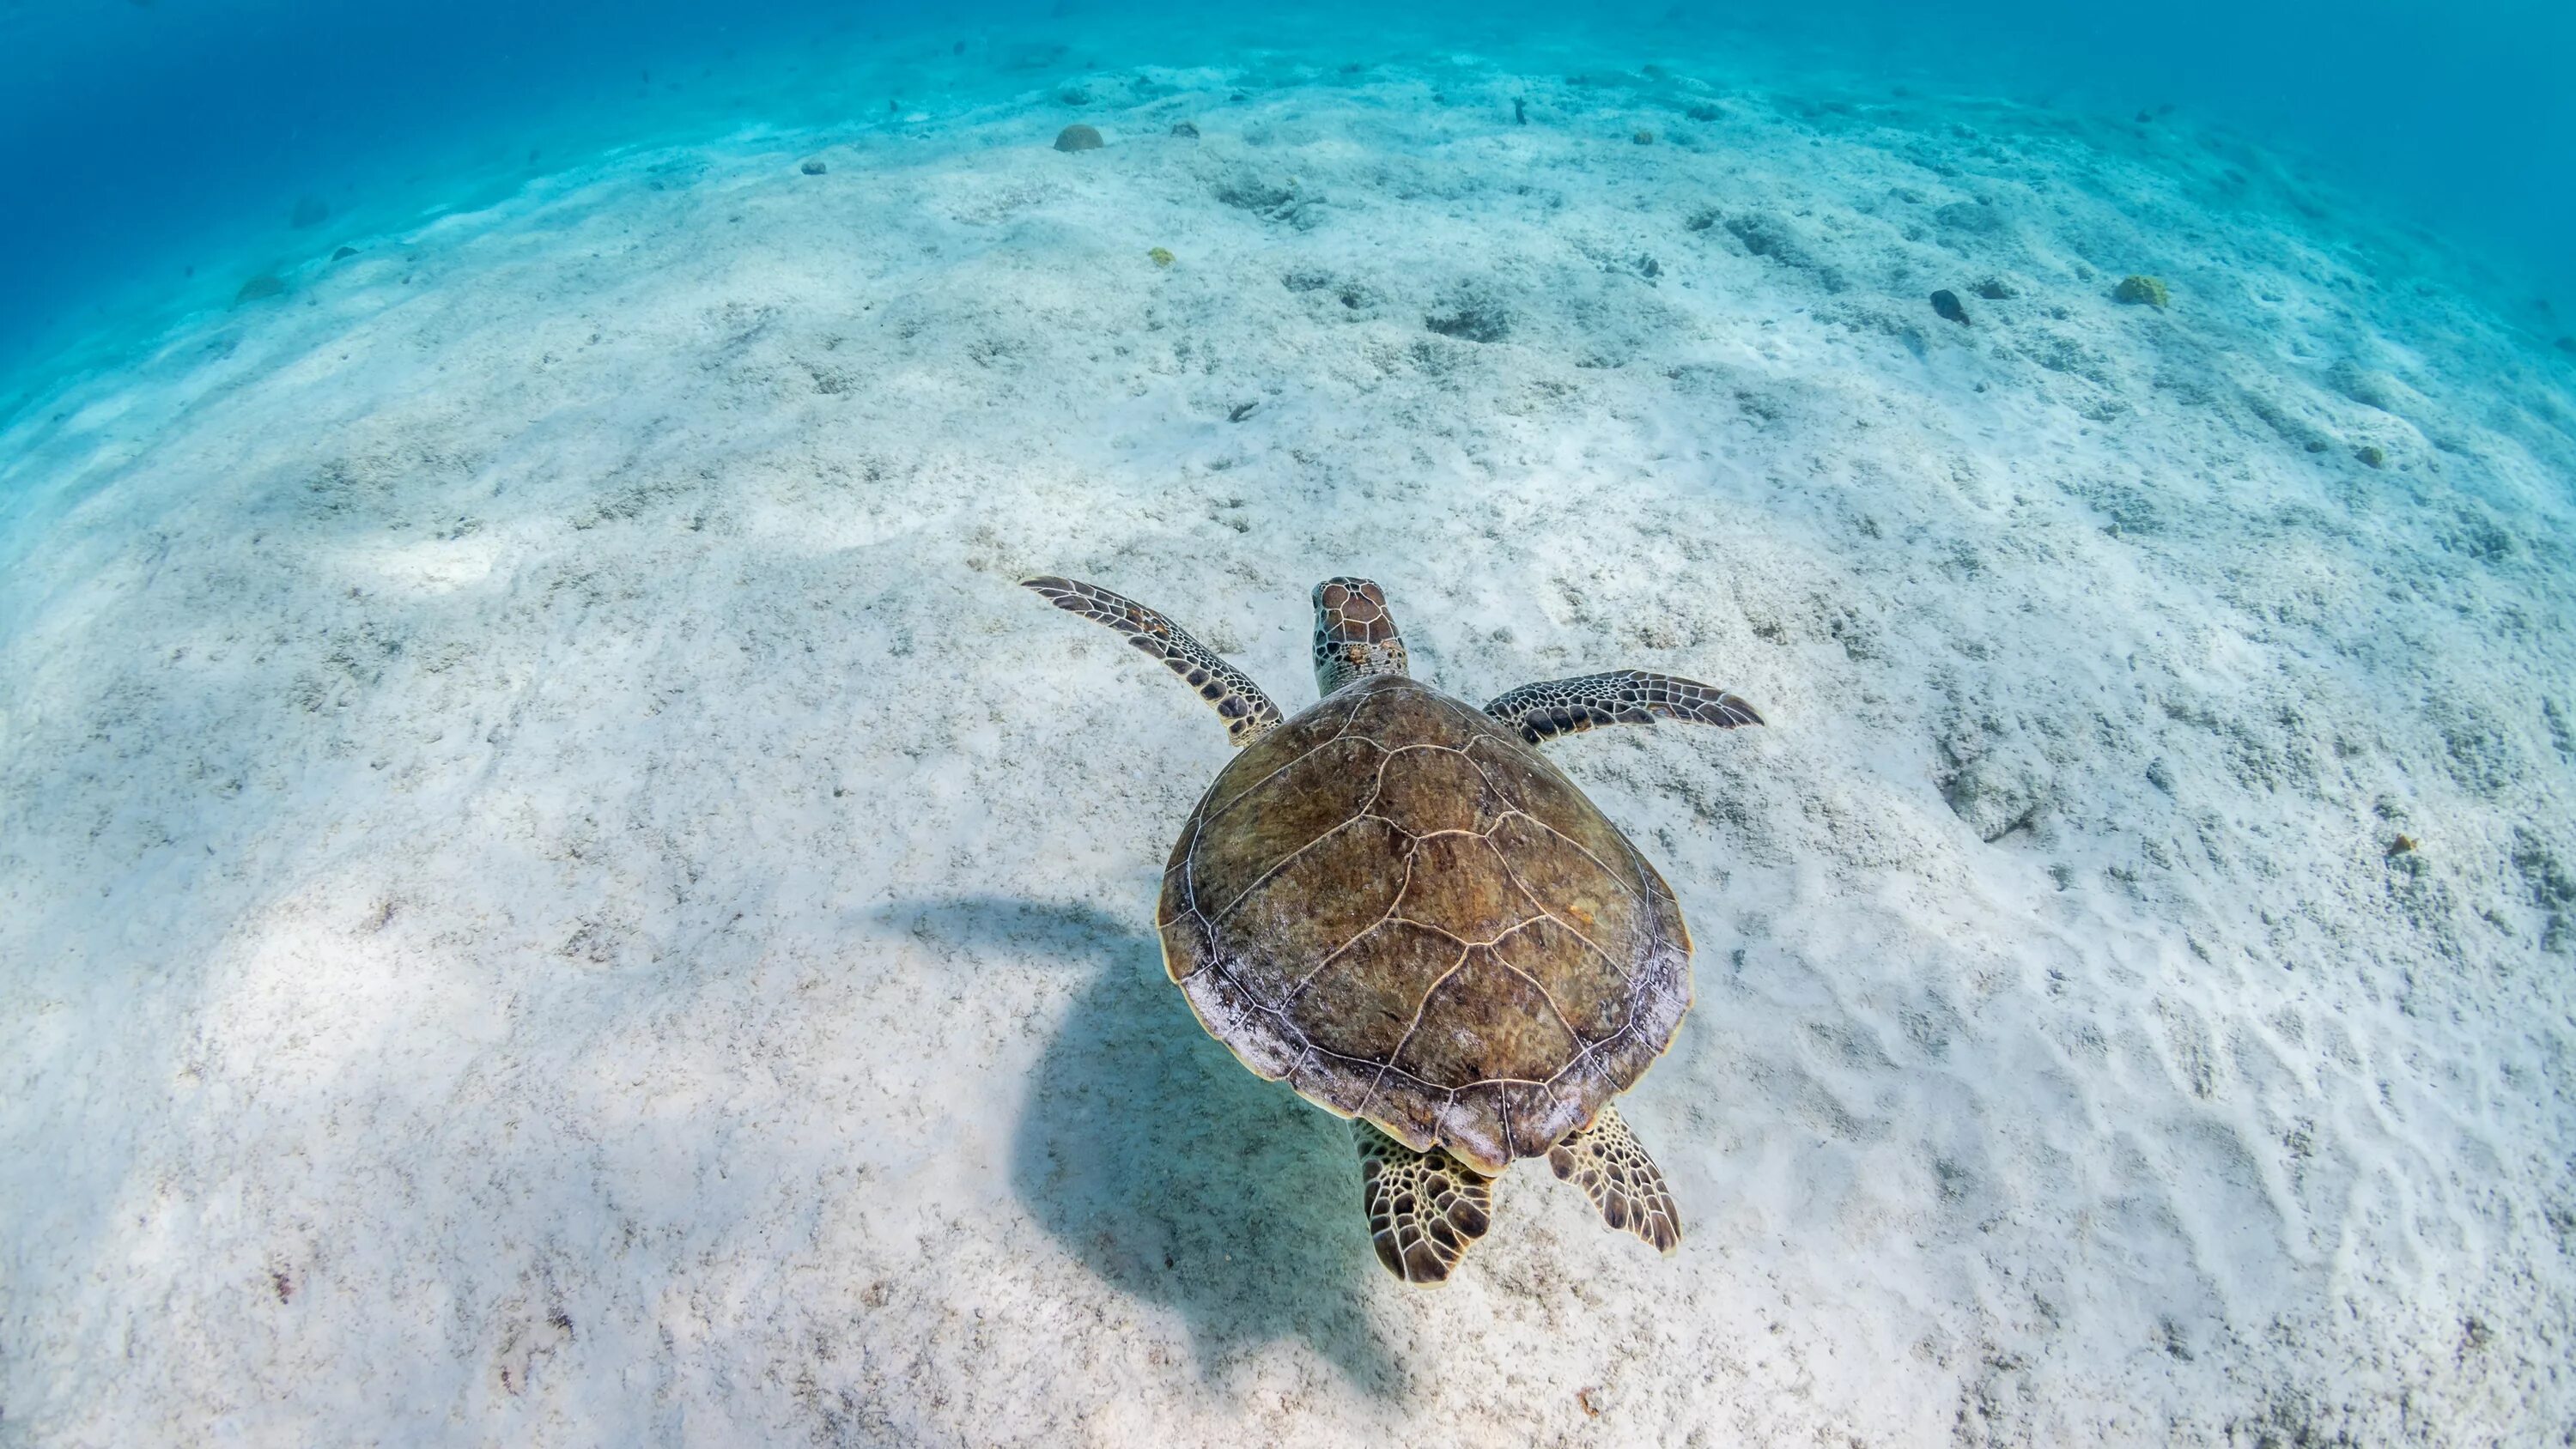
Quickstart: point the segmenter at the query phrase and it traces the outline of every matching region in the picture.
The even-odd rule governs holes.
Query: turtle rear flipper
[[[1731,727],[1764,723],[1751,704],[1725,690],[1687,679],[1643,671],[1625,670],[1521,685],[1487,704],[1485,712],[1517,730],[1533,746],[1551,737],[1614,723],[1650,723],[1661,717]]]
[[[1155,610],[1097,586],[1056,576],[1042,576],[1023,580],[1021,585],[1037,592],[1058,607],[1121,632],[1131,644],[1159,660],[1190,684],[1225,719],[1231,743],[1241,748],[1280,724],[1281,712],[1249,677]]]
[[[1572,1181],[1583,1189],[1611,1228],[1629,1231],[1667,1255],[1674,1251],[1682,1236],[1677,1212],[1659,1170],[1612,1105],[1604,1106],[1591,1126],[1563,1138],[1549,1153],[1549,1165],[1560,1179]]]
[[[1382,1265],[1408,1283],[1443,1282],[1469,1246],[1486,1232],[1490,1222],[1492,1179],[1472,1171],[1441,1149],[1416,1152],[1364,1120],[1353,1120],[1353,1132],[1362,1167],[1364,1201],[1373,1246]]]

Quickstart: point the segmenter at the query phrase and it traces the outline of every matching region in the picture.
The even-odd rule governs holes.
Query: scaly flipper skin
[[[1209,701],[1225,720],[1231,743],[1239,748],[1261,737],[1281,722],[1281,712],[1250,678],[1158,612],[1098,586],[1054,576],[1025,579],[1021,583],[1063,609],[1121,632],[1134,646],[1164,663]]]
[[[1682,678],[1648,672],[1628,670],[1523,685],[1500,696],[1485,707],[1487,713],[1518,730],[1526,742],[1534,745],[1552,737],[1614,723],[1650,723],[1659,717],[1731,727],[1764,723],[1749,702],[1717,688]]]
[[[1382,1265],[1406,1282],[1434,1284],[1444,1281],[1469,1246],[1488,1230],[1493,1179],[1474,1173],[1444,1151],[1416,1152],[1363,1120],[1353,1120],[1353,1135],[1362,1165],[1364,1202],[1373,1246]]]
[[[1611,1228],[1630,1231],[1666,1255],[1673,1252],[1682,1238],[1677,1211],[1658,1169],[1613,1107],[1605,1105],[1590,1128],[1570,1134],[1549,1151],[1549,1164],[1558,1177],[1581,1186]]]

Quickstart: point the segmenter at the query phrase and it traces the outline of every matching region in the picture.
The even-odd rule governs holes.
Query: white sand
[[[1685,1444],[2541,1442],[2574,1420],[2576,720],[2570,365],[2485,313],[2453,275],[2229,142],[1971,103],[1519,78],[1458,64],[1300,83],[1191,72],[1087,108],[1106,150],[1052,152],[1061,105],[625,158],[291,275],[287,297],[195,321],[126,373],[81,381],[0,439],[0,1438],[29,1443]],[[1606,730],[1549,747],[1674,882],[1699,937],[1698,1011],[1625,1109],[1674,1182],[1690,1238],[1660,1260],[1529,1164],[1501,1184],[1496,1227],[1444,1290],[1407,1290],[1370,1257],[1344,1128],[1238,1069],[1160,977],[1149,920],[1168,838],[1227,752],[1217,721],[1155,666],[1012,586],[1037,570],[1092,578],[1165,608],[1302,707],[1309,585],[1339,571],[1385,581],[1423,676],[1473,700],[1526,680],[1631,664],[1713,680],[1759,703],[1767,730]],[[2111,300],[2126,272],[2168,279],[2170,312]],[[1484,343],[1427,331],[1467,305],[1508,330]],[[1957,289],[1974,326],[1934,318],[1931,289]]]

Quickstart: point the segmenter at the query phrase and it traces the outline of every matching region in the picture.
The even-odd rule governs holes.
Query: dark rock
[[[298,200],[293,207],[290,218],[291,226],[297,229],[310,229],[327,219],[330,214],[330,207],[319,198],[308,195]]]
[[[262,274],[248,279],[237,292],[234,301],[236,305],[280,295],[285,291],[285,285],[281,279],[272,274]]]
[[[2380,446],[2369,444],[2358,446],[2354,451],[2355,458],[2364,464],[2375,469],[2384,467],[2386,462],[2386,453]]]
[[[1692,213],[1685,221],[1686,229],[1693,231],[1706,231],[1713,227],[1720,218],[1720,213],[1713,208],[1703,208]]]
[[[800,170],[803,175],[816,176],[826,174],[827,166],[825,162],[819,159],[808,159],[801,163]]]
[[[1981,281],[1972,289],[1976,295],[1985,300],[2007,300],[2015,297],[2017,293],[2006,281],[1999,277],[1993,277]]]
[[[336,249],[331,258],[334,262],[348,259],[359,254],[354,247],[343,245]]]
[[[2120,282],[2114,292],[2115,299],[2123,303],[2151,305],[2161,310],[2169,305],[2169,291],[2162,279],[2144,275],[2130,275]]]
[[[1654,133],[1650,130],[1641,128],[1632,133],[1632,143],[1639,145],[1652,145],[1655,139]]]
[[[1516,98],[1513,103],[1513,119],[1515,124],[1527,125],[1526,106],[1524,100]]]
[[[1068,86],[1059,91],[1058,98],[1061,103],[1071,106],[1085,106],[1091,102],[1092,96],[1088,90],[1079,86]]]
[[[1100,149],[1104,143],[1100,133],[1092,126],[1078,123],[1064,127],[1053,143],[1056,151],[1069,153]]]
[[[1689,119],[1704,123],[1715,122],[1723,118],[1724,113],[1719,107],[1709,104],[1699,104],[1690,107],[1686,113]]]
[[[1182,120],[1173,123],[1169,132],[1170,136],[1192,139],[1199,139],[1201,132],[1192,121]]]
[[[1930,300],[1936,315],[1944,319],[1964,326],[1971,325],[1969,318],[1956,294],[1943,288],[1930,294]]]

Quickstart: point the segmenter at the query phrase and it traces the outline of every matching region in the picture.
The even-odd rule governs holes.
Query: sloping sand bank
[[[2527,1442],[2569,1424],[2576,830],[2570,367],[2469,301],[2436,260],[2352,235],[2260,156],[2182,133],[1960,103],[1525,79],[1470,66],[1255,88],[1188,73],[1089,108],[1102,150],[1054,152],[1061,107],[627,158],[307,270],[0,435],[0,1201],[0,1423],[32,1442],[1623,1443]],[[1663,866],[1699,936],[1698,1010],[1626,1110],[1674,1180],[1690,1239],[1661,1261],[1536,1170],[1502,1183],[1496,1228],[1445,1290],[1406,1290],[1371,1260],[1343,1127],[1239,1070],[1160,978],[1150,910],[1168,838],[1227,751],[1216,721],[1156,667],[1013,586],[1039,570],[1092,578],[1164,608],[1302,706],[1309,585],[1346,571],[1386,583],[1422,674],[1473,700],[1526,680],[1629,664],[1710,679],[1759,703],[1766,730],[1607,730],[1550,749]],[[2170,307],[2114,300],[2129,273],[2161,277]]]

